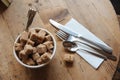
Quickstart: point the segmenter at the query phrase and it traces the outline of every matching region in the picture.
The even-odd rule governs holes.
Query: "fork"
[[[80,38],[75,38],[72,36],[66,33],[61,30],[60,30],[56,32],[56,36],[58,37],[63,41],[67,40],[70,41],[78,42],[93,48],[97,50],[99,49],[100,51],[101,49],[91,44],[79,39]]]
[[[62,31],[62,30],[60,30],[56,32],[56,36],[59,37],[60,39],[64,41],[66,40],[68,40],[68,41],[78,42],[88,46],[99,52],[102,54],[97,54],[97,56],[101,56],[101,57],[107,57],[108,59],[111,59],[111,60],[116,61],[118,59],[114,55],[106,53],[99,48],[95,46],[85,42],[79,39],[75,38],[74,37]],[[93,55],[96,54],[95,52],[91,52],[91,53],[93,53]],[[90,52],[90,51],[87,51],[87,52]],[[84,50],[85,51],[85,50]],[[96,55],[95,56],[96,56]]]

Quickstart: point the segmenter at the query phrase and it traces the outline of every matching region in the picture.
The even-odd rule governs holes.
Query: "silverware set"
[[[63,39],[63,45],[65,48],[67,50],[71,52],[77,52],[75,51],[80,50],[85,51],[94,55],[98,57],[102,58],[106,60],[107,58],[105,56],[98,54],[95,52],[84,48],[83,50],[82,47],[77,47],[79,46],[75,43],[78,42],[85,45],[87,44],[88,46],[92,46],[91,45],[76,39],[72,36],[60,30],[56,32],[56,34],[62,41]],[[97,49],[97,48],[96,47],[96,49]]]
[[[59,29],[56,33],[57,37],[58,37],[63,41],[63,45],[68,51],[75,52],[78,50],[86,51],[87,52],[98,57],[102,58],[106,60],[109,59],[115,61],[118,59],[113,55],[112,54],[112,48],[104,45],[97,42],[93,41],[90,40],[85,38],[81,35],[69,30],[63,26],[63,25],[58,23],[55,21],[51,19],[49,20],[50,22],[54,27]],[[100,53],[101,54],[95,53],[97,52],[91,51],[89,50],[84,48],[83,50],[82,47],[78,47],[77,43],[82,43],[80,44],[85,45],[91,48]]]
[[[112,54],[112,48],[108,46],[106,46],[102,44],[95,41],[93,41],[81,35],[82,34],[77,34],[77,33],[72,31],[72,30],[67,29],[66,26],[62,25],[63,24],[58,23],[55,21],[51,19],[49,20],[52,25],[57,28],[75,37],[83,40],[96,46],[100,48],[102,49],[100,50],[104,50],[103,51],[108,53],[111,54]]]
[[[116,57],[111,54],[103,52],[100,48],[98,48],[93,45],[92,45],[81,40],[83,40],[77,39],[72,36],[60,30],[56,32],[56,34],[60,39],[63,40],[63,45],[66,48],[67,47],[67,49],[69,49],[69,51],[71,51],[71,52],[76,52],[72,50],[73,49],[73,47],[70,45],[75,44],[76,42],[79,42],[80,43],[88,46],[101,53],[101,54],[97,54],[96,52],[92,51],[91,50],[88,50],[89,49],[85,50],[85,49],[81,49],[81,47],[76,47],[78,48],[81,50],[85,51],[96,56],[104,59],[107,60],[107,59],[113,60],[113,61],[116,61]],[[65,46],[64,44],[66,44]],[[70,49],[70,47],[72,48]],[[67,44],[69,44],[67,45]],[[75,48],[74,48],[75,49]],[[102,54],[102,55],[101,55]]]

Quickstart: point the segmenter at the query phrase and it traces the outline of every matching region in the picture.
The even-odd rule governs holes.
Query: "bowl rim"
[[[49,61],[45,63],[38,65],[37,65],[33,66],[35,65],[31,66],[26,64],[21,61],[18,57],[15,50],[15,43],[17,43],[17,42],[20,37],[22,33],[18,35],[14,42],[13,51],[13,53],[17,61],[22,65],[28,68],[38,68],[42,67],[46,65],[51,61],[55,54],[56,48],[56,41],[52,33],[47,30],[47,29],[37,27],[35,28],[31,28],[28,30],[37,29],[44,30],[45,31],[50,35],[51,35],[52,38],[54,43],[54,47],[53,52],[51,56]],[[23,32],[24,32],[24,31],[23,30]]]

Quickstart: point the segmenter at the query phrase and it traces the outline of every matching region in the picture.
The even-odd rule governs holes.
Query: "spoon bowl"
[[[74,42],[69,41],[65,41],[64,40],[63,45],[65,48],[66,49],[71,52],[76,52],[78,49],[79,51],[79,49],[78,45]]]

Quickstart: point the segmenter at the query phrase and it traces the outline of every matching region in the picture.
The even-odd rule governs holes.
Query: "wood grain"
[[[120,78],[120,59],[119,59],[116,70],[112,79],[113,80],[119,80]],[[117,15],[119,23],[120,23],[120,15]],[[119,57],[120,57],[120,56],[119,55]]]
[[[96,80],[111,80],[115,71],[117,64],[119,59],[120,45],[120,36],[119,38],[120,33],[118,20],[114,10],[109,0],[99,0],[101,1],[95,0],[44,0],[13,0],[10,6],[0,17],[0,46],[0,55],[1,55],[0,62],[0,79],[3,80],[40,80],[38,79],[45,80]],[[57,38],[55,34],[55,30],[49,22],[48,23],[49,18],[52,18],[56,20],[56,21],[60,21],[60,23],[65,24],[71,17],[75,18],[77,20],[92,32],[106,43],[110,45],[113,49],[113,53],[118,59],[116,62],[115,62],[108,60],[103,63],[98,70],[93,69],[90,65],[79,56],[75,53],[75,61],[72,67],[69,67],[64,64],[63,59],[63,55],[68,52],[65,51],[62,45],[62,44],[61,40]],[[30,9],[28,8],[32,8],[37,10],[37,13],[32,24],[30,28],[35,27],[39,27],[44,28],[50,31],[54,36],[57,42],[57,49],[55,57],[53,59],[50,64],[45,67],[37,69],[28,69],[20,65],[15,59],[13,55],[12,48],[14,41],[19,33],[20,33],[25,29],[27,20],[27,11]]]

